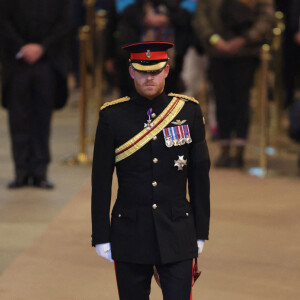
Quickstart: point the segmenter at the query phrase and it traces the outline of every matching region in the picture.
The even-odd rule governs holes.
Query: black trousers
[[[27,176],[46,177],[47,166],[50,161],[49,141],[51,116],[54,103],[55,79],[55,74],[49,63],[45,60],[42,60],[34,65],[30,65],[20,62],[9,83],[8,98],[9,124],[12,143],[12,150],[15,167],[16,176]]]
[[[120,300],[149,300],[151,281],[153,274],[153,264],[135,264],[119,262],[115,262],[115,267],[118,289]],[[192,260],[187,260],[185,261],[162,265],[155,265],[159,274],[162,290],[164,300],[190,300],[192,279]]]
[[[212,84],[215,95],[218,126],[220,139],[230,139],[233,133],[237,139],[246,139],[248,132],[250,113],[249,99],[250,97],[250,88],[252,87],[255,70],[258,64],[258,59],[254,57],[236,57],[232,58],[210,58],[209,77]]]

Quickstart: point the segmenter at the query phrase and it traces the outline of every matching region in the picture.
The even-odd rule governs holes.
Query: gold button
[[[151,115],[152,118],[155,118],[156,116],[155,112],[154,114],[153,112]]]
[[[120,214],[118,214],[118,216],[120,219],[122,215]]]
[[[154,164],[158,163],[158,159],[156,158],[154,158],[153,161],[153,163],[156,163]]]
[[[153,209],[156,209],[157,207],[156,203],[155,205],[154,203],[152,206]]]
[[[157,136],[155,136],[154,135],[153,140],[157,140]]]
[[[157,182],[155,181],[153,181],[152,184],[155,188],[157,186]]]
[[[189,216],[189,213],[186,213],[186,216]]]

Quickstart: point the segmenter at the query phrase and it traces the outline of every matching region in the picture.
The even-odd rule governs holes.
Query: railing
[[[269,144],[274,141],[274,140],[281,128],[281,123],[284,107],[282,68],[282,35],[285,28],[283,20],[284,17],[282,12],[276,12],[277,25],[273,30],[273,38],[271,44],[264,44],[261,49],[260,58],[261,63],[259,73],[259,77],[258,96],[260,113],[259,114],[260,129],[259,152],[259,166],[248,169],[250,174],[260,177],[264,177],[269,174],[268,159],[269,154],[273,154],[275,151],[274,147]]]
[[[70,156],[63,161],[69,165],[82,164],[89,164],[93,161],[88,152],[88,146],[94,142],[94,139],[88,135],[89,111],[88,112],[89,105],[93,105],[93,113],[96,113],[96,122],[94,124],[98,122],[98,115],[99,109],[103,103],[103,55],[104,51],[103,47],[104,41],[104,31],[106,23],[106,10],[94,11],[95,0],[85,0],[84,3],[86,10],[86,25],[79,29],[80,53],[80,63],[79,67],[80,71],[80,84],[79,88],[80,92],[79,111],[79,125],[78,154]],[[94,136],[95,126],[93,126],[93,131],[92,136]]]

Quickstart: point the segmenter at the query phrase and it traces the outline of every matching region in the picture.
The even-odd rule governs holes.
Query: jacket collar
[[[150,100],[144,97],[137,93],[136,94],[132,99],[133,102],[138,105],[147,108],[151,108],[149,107],[156,108],[163,107],[169,103],[169,99],[167,95],[163,92],[163,93],[156,97]]]

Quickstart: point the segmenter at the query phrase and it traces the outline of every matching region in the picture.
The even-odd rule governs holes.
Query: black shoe
[[[225,154],[221,154],[217,159],[215,163],[215,167],[220,168],[229,168],[230,166],[231,161],[230,156]]]
[[[244,154],[245,146],[237,146],[235,150],[235,155],[231,158],[230,167],[232,168],[236,168],[240,169],[244,167]]]
[[[233,157],[232,156],[230,163],[230,167],[233,168],[240,168],[240,169],[244,167],[244,160],[242,156],[238,155]]]
[[[53,189],[54,187],[54,185],[48,180],[44,178],[34,177],[33,178],[33,186],[36,187],[44,189]]]
[[[10,189],[14,189],[24,187],[29,185],[29,177],[27,176],[17,176],[16,178],[9,183],[7,187]]]
[[[221,153],[217,159],[215,163],[215,167],[220,168],[229,168],[230,166],[230,160],[231,162],[230,155],[230,147],[228,146],[222,146],[221,149]]]

